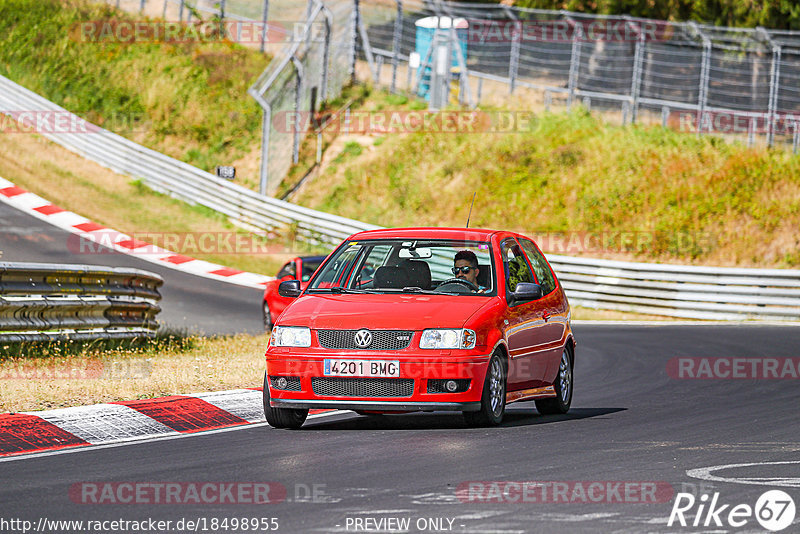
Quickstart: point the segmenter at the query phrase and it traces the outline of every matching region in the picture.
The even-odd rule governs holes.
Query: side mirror
[[[542,287],[538,284],[525,282],[518,283],[515,291],[511,295],[512,299],[512,303],[527,301],[536,300],[542,297]]]
[[[301,294],[300,283],[298,280],[290,280],[288,281],[284,281],[279,284],[278,290],[278,294],[283,297],[292,298],[296,298]]]

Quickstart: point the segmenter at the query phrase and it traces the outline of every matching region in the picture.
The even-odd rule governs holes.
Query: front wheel
[[[499,425],[503,421],[506,403],[506,369],[505,364],[496,351],[490,360],[483,388],[480,410],[475,412],[463,412],[464,419],[468,426],[474,427],[493,426]]]
[[[563,350],[558,373],[554,386],[557,396],[554,398],[543,399],[535,401],[536,409],[542,414],[565,414],[569,411],[571,403],[573,387],[573,362],[569,348],[565,347]]]
[[[262,310],[264,329],[265,333],[270,333],[274,325],[273,324],[271,316],[271,312],[268,304],[265,299],[262,304]]]
[[[263,395],[263,405],[266,420],[270,426],[276,428],[297,429],[302,426],[308,415],[308,409],[274,408],[270,407],[270,400],[268,379],[265,372]]]

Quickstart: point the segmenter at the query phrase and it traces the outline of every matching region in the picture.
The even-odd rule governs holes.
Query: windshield
[[[496,285],[490,244],[488,242],[402,239],[403,240],[388,240],[350,241],[340,247],[322,269],[318,271],[309,284],[309,292],[352,292],[377,293],[408,292],[489,295],[493,294]]]

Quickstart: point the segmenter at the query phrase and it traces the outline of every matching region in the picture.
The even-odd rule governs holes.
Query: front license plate
[[[324,376],[331,376],[377,377],[392,377],[396,378],[400,377],[399,361],[371,360],[355,360],[333,359],[324,359]]]

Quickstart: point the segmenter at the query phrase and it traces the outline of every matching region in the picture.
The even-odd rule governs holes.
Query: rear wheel
[[[569,410],[571,403],[573,387],[573,363],[570,349],[566,347],[563,350],[558,373],[554,385],[557,396],[554,398],[543,399],[535,401],[536,408],[542,414],[566,414]]]
[[[475,412],[462,412],[468,426],[478,427],[499,425],[503,421],[506,403],[506,370],[505,363],[496,351],[490,360],[483,388],[480,410]]]
[[[268,379],[265,372],[263,395],[263,403],[265,416],[269,425],[275,428],[297,429],[302,426],[308,415],[308,409],[274,408],[270,406],[270,400]]]

